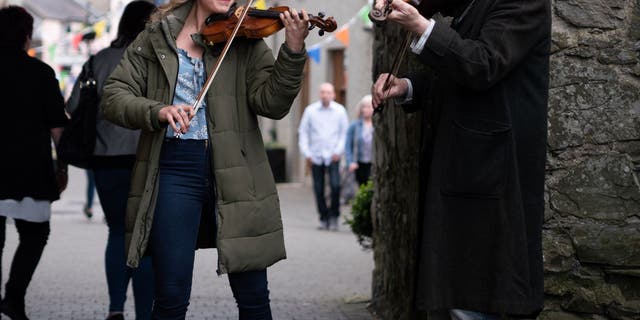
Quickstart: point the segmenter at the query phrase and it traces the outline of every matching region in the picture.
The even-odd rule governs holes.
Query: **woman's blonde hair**
[[[156,22],[160,20],[166,16],[173,10],[178,7],[188,2],[194,0],[170,0],[169,2],[159,7],[158,8],[151,17],[151,22]]]
[[[372,95],[365,95],[360,101],[357,106],[357,116],[358,118],[362,118],[362,110],[365,106],[365,105],[373,103],[372,102]]]

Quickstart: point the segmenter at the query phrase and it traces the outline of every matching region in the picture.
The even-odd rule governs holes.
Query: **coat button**
[[[165,59],[166,56],[163,54],[162,53],[160,57],[162,58],[160,59]]]
[[[139,45],[136,49],[138,50],[136,51],[142,51],[142,49]]]

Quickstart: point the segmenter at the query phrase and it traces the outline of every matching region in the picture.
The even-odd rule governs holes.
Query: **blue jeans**
[[[153,302],[153,290],[154,279],[150,257],[145,257],[141,260],[138,269],[131,269],[126,266],[125,237],[125,217],[132,170],[128,169],[94,169],[96,187],[105,216],[109,230],[105,254],[105,268],[110,301],[109,312],[123,312],[129,281],[132,280],[135,303],[136,319],[142,320],[151,319],[151,313]]]
[[[91,209],[93,205],[96,186],[95,188],[95,179],[93,170],[85,170],[87,178],[86,199],[85,209]]]
[[[312,173],[314,190],[317,206],[321,221],[326,223],[330,217],[339,217],[340,182],[339,162],[335,161],[327,165],[322,164],[320,165],[312,164]],[[329,172],[329,180],[331,192],[331,200],[330,207],[328,207],[324,196],[325,184],[325,177],[327,169]]]
[[[195,253],[202,212],[213,215],[215,206],[214,187],[210,167],[210,152],[207,141],[166,139],[163,145],[159,166],[159,186],[158,195],[151,233],[149,251],[152,257],[156,280],[156,293],[152,319],[185,319],[190,297]],[[239,309],[240,319],[271,319],[271,315],[266,270],[229,274],[230,284]]]
[[[454,320],[500,320],[500,317],[496,315],[482,313],[473,311],[457,309],[450,310],[451,319]]]

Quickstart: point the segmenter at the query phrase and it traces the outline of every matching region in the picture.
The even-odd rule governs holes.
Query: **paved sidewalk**
[[[288,258],[268,270],[274,319],[325,319],[329,320],[352,319],[372,319],[365,310],[366,302],[370,295],[371,275],[373,264],[371,252],[362,250],[346,225],[338,232],[316,231],[317,218],[310,186],[299,184],[279,185]],[[27,294],[27,314],[32,320],[57,319],[104,319],[107,313],[108,299],[104,269],[104,248],[106,243],[107,231],[97,197],[94,206],[94,218],[88,221],[81,212],[84,201],[85,176],[82,171],[70,167],[70,185],[61,200],[53,204],[52,230],[49,243]],[[218,277],[215,272],[217,255],[215,250],[199,250],[197,254],[191,302],[187,319],[237,319],[237,311],[226,276]],[[10,262],[17,244],[17,234],[13,225],[8,222],[6,244],[2,261],[3,281],[6,281]],[[126,306],[126,319],[134,319],[131,289]]]

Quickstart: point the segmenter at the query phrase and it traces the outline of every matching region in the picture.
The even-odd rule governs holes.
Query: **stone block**
[[[568,311],[583,313],[603,313],[603,308],[598,303],[596,294],[592,291],[582,288],[578,288],[574,295],[564,304],[563,303],[563,308]]]
[[[575,166],[567,168],[563,171],[554,173],[553,179],[548,179],[548,185],[551,207],[560,215],[594,219],[603,221],[626,222],[629,218],[640,214],[640,192],[636,183],[637,173],[633,170],[634,165],[628,156],[611,154],[596,156],[584,159]],[[577,226],[578,230],[586,232],[594,228],[599,229],[591,225],[583,224]],[[595,239],[598,235],[597,233],[584,234],[585,239],[579,239],[588,242]],[[621,244],[625,243],[624,239],[620,239]]]
[[[565,21],[575,26],[579,27],[608,29],[616,29],[620,24],[621,20],[606,2],[601,0],[557,0],[555,6],[557,15]]]
[[[610,67],[592,63],[577,63],[576,60],[564,57],[555,57],[551,59],[551,68],[553,71],[550,75],[551,88],[558,88],[578,84],[585,84],[597,82],[607,82],[617,80],[618,76],[615,70]]]
[[[634,65],[638,63],[638,54],[634,51],[629,49],[613,48],[609,48],[601,51],[598,57],[598,61],[603,64],[622,65]]]
[[[543,259],[545,272],[564,272],[572,270],[580,265],[574,256],[575,252],[571,240],[567,235],[558,230],[543,230]]]
[[[620,81],[611,81],[603,79],[604,73],[597,75],[596,73],[604,70],[597,67],[584,67],[580,72],[589,79],[582,79],[574,78],[574,83],[568,83],[563,86],[554,87],[550,92],[549,107],[549,145],[552,151],[589,144],[595,144],[599,145],[619,141],[632,141],[640,138],[640,110],[636,110],[636,105],[640,105],[640,86]],[[571,76],[569,70],[562,81],[568,81]],[[565,67],[569,69],[573,67]]]
[[[640,224],[623,226],[602,225],[590,223],[576,224],[571,230],[571,234],[578,259],[581,263],[591,263],[614,266],[627,267],[640,267]]]
[[[561,311],[543,311],[538,318],[538,320],[582,320],[584,319],[574,314],[569,313]]]

